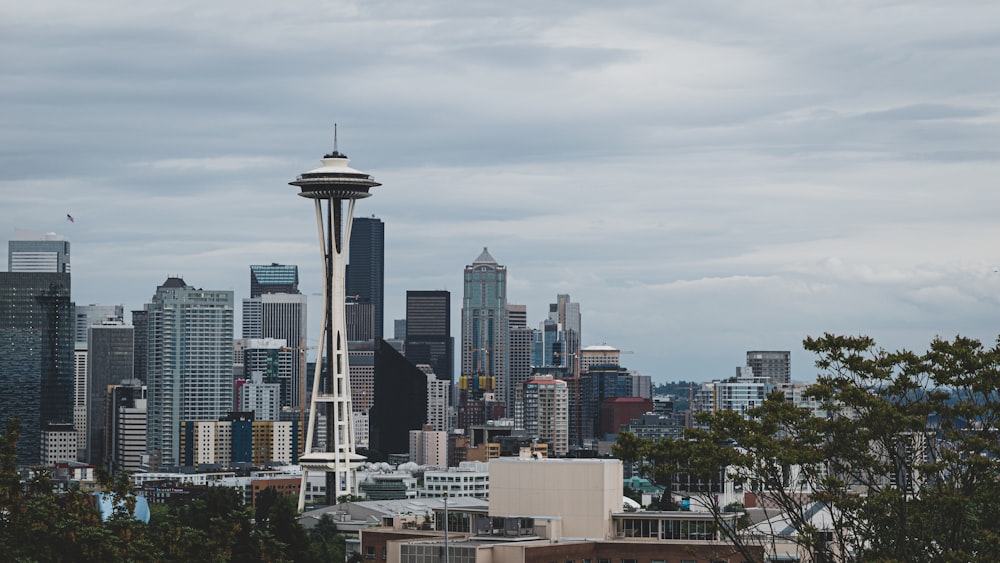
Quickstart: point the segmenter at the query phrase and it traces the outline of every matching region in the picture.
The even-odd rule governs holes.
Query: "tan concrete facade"
[[[612,459],[533,459],[500,458],[490,461],[490,516],[525,516],[558,518],[561,523],[561,537],[576,538],[607,539],[613,537],[612,513],[622,511],[622,494],[623,470],[621,461]]]

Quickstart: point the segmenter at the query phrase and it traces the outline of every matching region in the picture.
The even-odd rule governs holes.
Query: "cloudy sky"
[[[11,238],[15,227],[57,232],[71,239],[74,301],[140,308],[168,275],[182,275],[191,286],[235,290],[237,302],[249,294],[248,264],[273,262],[299,264],[305,293],[319,291],[319,262],[312,208],[288,183],[332,148],[332,123],[339,122],[340,149],[384,185],[357,206],[359,215],[375,214],[386,222],[386,333],[403,314],[406,289],[449,289],[453,296],[455,335],[461,303],[462,271],[485,247],[509,270],[509,300],[528,305],[529,323],[539,322],[558,292],[582,303],[584,344],[608,343],[632,352],[623,363],[660,381],[729,377],[751,349],[793,349],[793,378],[810,381],[816,371],[800,343],[805,336],[830,332],[871,335],[888,348],[924,349],[933,336],[969,335],[992,342],[1000,331],[1000,190],[1000,4],[993,2],[665,1],[605,2],[315,1],[7,2],[0,25],[0,237]]]

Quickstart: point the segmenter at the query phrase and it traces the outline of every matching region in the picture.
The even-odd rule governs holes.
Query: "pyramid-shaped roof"
[[[484,247],[482,253],[474,260],[473,264],[487,263],[490,264],[497,264],[497,261],[492,257],[488,251],[487,247]]]

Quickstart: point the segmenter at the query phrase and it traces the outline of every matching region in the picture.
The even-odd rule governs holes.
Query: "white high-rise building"
[[[524,429],[528,435],[551,445],[551,452],[556,456],[565,456],[569,450],[569,398],[567,382],[550,376],[536,376],[524,383],[522,388],[523,406],[518,411],[519,419],[515,424]]]
[[[265,383],[263,374],[257,372],[251,375],[251,379],[239,387],[239,411],[254,412],[255,421],[279,421],[281,412],[281,386],[277,383]]]
[[[307,296],[297,293],[262,293],[256,296],[243,300],[242,319],[242,338],[247,339],[272,339],[284,341],[283,347],[288,351],[293,359],[280,375],[282,406],[298,408],[301,397],[305,392],[303,388],[305,365],[307,326]],[[256,286],[266,288],[266,285],[258,284]],[[283,290],[288,287],[280,286]]]
[[[422,364],[415,366],[427,376],[427,409],[426,424],[430,426],[435,430],[444,432],[448,431],[448,413],[450,381],[438,378],[429,365]]]
[[[409,435],[409,460],[421,466],[432,466],[444,469],[448,467],[448,439],[447,432],[435,431],[428,425],[421,430],[410,430]]]
[[[147,357],[148,417],[147,442],[151,469],[156,472],[161,467],[178,465],[180,458],[180,425],[182,421],[215,421],[233,409],[234,404],[232,368],[233,362],[233,292],[229,290],[204,290],[189,286],[180,278],[170,277],[159,287],[151,302],[145,306],[148,316],[147,339]]]

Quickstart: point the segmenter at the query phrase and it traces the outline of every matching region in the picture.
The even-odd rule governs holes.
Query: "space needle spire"
[[[289,184],[300,188],[300,196],[314,200],[319,245],[323,263],[323,310],[304,451],[299,461],[302,471],[302,481],[298,506],[300,511],[304,508],[306,487],[309,473],[322,472],[326,474],[327,501],[332,505],[340,495],[357,494],[356,470],[366,458],[356,453],[355,446],[349,374],[345,309],[345,268],[353,215],[356,200],[369,197],[371,188],[381,185],[371,176],[350,167],[348,158],[338,150],[335,124],[333,152],[321,158],[322,166],[304,173]],[[317,414],[320,408],[326,409],[326,447],[323,452],[315,447]]]

